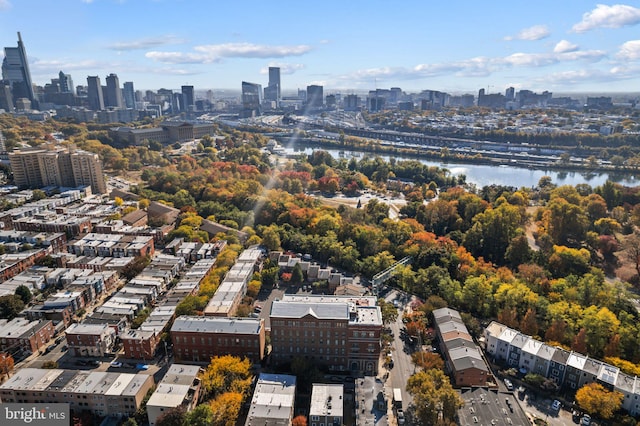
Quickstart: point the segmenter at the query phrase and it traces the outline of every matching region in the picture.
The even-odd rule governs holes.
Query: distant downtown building
[[[135,109],[135,102],[136,102],[134,86],[133,82],[125,82],[123,85],[123,95],[125,107],[128,109]]]
[[[105,106],[102,88],[99,76],[87,76],[87,96],[90,109],[94,111],[99,111],[104,110]]]
[[[262,85],[243,81],[242,84],[242,108],[243,106],[242,115],[244,117],[248,117],[261,115],[262,109],[262,98],[263,94]]]
[[[310,360],[317,365],[324,365],[333,370],[354,372],[369,375],[377,375],[380,352],[380,336],[383,324],[380,307],[376,305],[376,297],[322,296],[306,296],[284,295],[281,301],[273,301],[270,314],[271,329],[272,359],[276,365],[289,363],[298,356]]]
[[[124,108],[124,103],[118,77],[116,74],[112,73],[106,77],[106,90],[104,100],[105,107]]]
[[[269,101],[276,102],[276,107],[278,107],[281,99],[281,91],[280,68],[278,67],[269,67],[268,70],[269,75],[269,79],[268,86],[264,90],[264,100]]]
[[[311,86],[307,86],[307,107],[311,109],[319,109],[323,107],[324,103],[323,86],[313,85],[309,85]]]
[[[15,184],[20,188],[41,188],[47,186],[74,187],[90,186],[93,193],[105,194],[107,190],[101,162],[97,154],[71,148],[68,151],[61,147],[52,147],[52,149],[34,149],[16,150],[9,154],[10,165],[14,175]]]
[[[185,85],[181,87],[182,97],[182,102],[181,109],[186,112],[193,111],[195,107],[194,86],[190,85]]]
[[[37,103],[35,96],[27,59],[26,51],[22,41],[20,32],[18,32],[18,43],[17,47],[4,47],[4,58],[2,64],[2,79],[9,83],[12,94],[14,105],[19,98],[26,98],[33,104]]]
[[[176,360],[184,362],[192,362],[209,364],[211,357],[229,355],[240,357],[247,357],[253,364],[258,363],[262,360],[265,350],[265,328],[263,319],[242,318],[205,317],[199,316],[180,316],[175,320],[171,330],[171,336]]]

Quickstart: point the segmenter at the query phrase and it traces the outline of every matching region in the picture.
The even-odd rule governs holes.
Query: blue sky
[[[579,0],[545,0],[371,1],[349,0],[303,1],[119,0],[0,0],[0,46],[15,46],[19,30],[27,49],[33,80],[42,86],[61,70],[72,75],[75,84],[86,84],[86,75],[118,74],[120,82],[133,81],[136,89],[178,88],[184,84],[193,84],[197,89],[240,89],[241,80],[267,85],[267,66],[281,66],[284,92],[322,83],[328,92],[396,87],[412,92],[427,89],[474,93],[481,87],[497,93],[509,87],[560,92],[640,92],[640,0],[623,3],[602,3]]]

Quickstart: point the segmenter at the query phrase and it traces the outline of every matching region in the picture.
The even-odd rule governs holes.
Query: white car
[[[554,411],[558,411],[561,407],[561,405],[560,401],[556,400],[554,400],[552,404],[552,408]]]
[[[110,364],[111,367],[118,368],[122,367],[124,365],[120,362],[116,361],[112,361]]]
[[[513,384],[509,379],[505,378],[504,381],[504,383],[506,387],[509,391],[512,391],[514,388]]]

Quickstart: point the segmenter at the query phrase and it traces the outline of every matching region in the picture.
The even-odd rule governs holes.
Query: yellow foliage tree
[[[581,408],[590,413],[609,420],[617,410],[618,411],[622,406],[623,396],[620,392],[615,391],[611,392],[607,390],[601,385],[597,383],[589,383],[578,390],[575,397],[576,401]]]
[[[212,426],[234,426],[236,423],[243,399],[243,394],[236,392],[224,392],[210,402],[210,406],[213,413],[213,419]]]
[[[242,359],[229,355],[224,356],[213,357],[203,376],[202,384],[206,392],[209,394],[217,396],[227,392],[235,392],[245,396],[251,384],[252,376],[250,372],[250,361],[246,358]]]

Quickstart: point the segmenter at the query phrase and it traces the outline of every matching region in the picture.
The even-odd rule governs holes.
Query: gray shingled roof
[[[346,303],[304,303],[275,301],[272,303],[271,314],[271,318],[301,318],[307,315],[320,319],[340,319],[349,320],[349,305]]]

